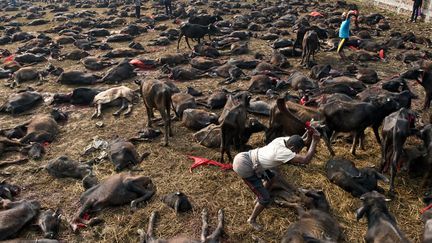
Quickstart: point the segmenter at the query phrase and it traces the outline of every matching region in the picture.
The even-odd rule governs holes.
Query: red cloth
[[[381,59],[384,59],[385,58],[385,54],[383,49],[382,48],[379,52],[379,55]]]
[[[212,165],[217,166],[221,168],[221,170],[232,170],[233,167],[232,164],[225,164],[212,160],[204,158],[193,156],[187,156],[190,158],[194,160],[194,162],[192,166],[190,168],[190,172],[197,167],[204,165]]]
[[[14,59],[15,55],[11,55],[7,57],[6,57],[4,61],[4,63],[6,63],[14,61]]]
[[[318,17],[319,16],[323,17],[324,16],[320,13],[316,11],[314,11],[309,14],[309,15],[313,17]]]
[[[145,64],[145,63],[138,59],[134,59],[129,62],[129,63],[135,67],[140,69],[143,70],[148,70],[156,68],[152,65]]]
[[[355,51],[359,50],[354,46],[349,46],[350,49],[354,51]]]
[[[432,204],[428,205],[427,207],[425,207],[422,209],[420,211],[421,214],[425,213],[427,211],[432,208]]]

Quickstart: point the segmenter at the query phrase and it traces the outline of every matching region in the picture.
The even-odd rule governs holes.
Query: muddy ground
[[[216,213],[219,208],[224,208],[226,215],[224,242],[252,242],[252,236],[256,236],[267,242],[278,242],[291,222],[296,222],[296,214],[292,209],[273,206],[269,209],[264,211],[259,220],[265,227],[262,232],[255,232],[245,222],[252,209],[254,196],[233,172],[224,172],[212,167],[201,167],[190,173],[189,168],[192,162],[186,155],[195,155],[217,160],[219,156],[218,151],[200,146],[193,141],[192,132],[182,126],[180,122],[174,122],[173,133],[169,147],[162,147],[159,140],[148,143],[141,143],[136,147],[140,153],[147,151],[152,154],[138,167],[143,170],[142,174],[152,178],[157,187],[157,195],[133,214],[127,206],[106,209],[96,215],[106,222],[94,227],[82,229],[79,234],[73,234],[66,223],[78,208],[78,199],[83,190],[80,181],[71,179],[56,179],[50,176],[44,171],[34,173],[33,169],[45,164],[48,160],[64,155],[82,161],[92,160],[92,156],[82,156],[84,149],[95,137],[108,140],[116,135],[127,138],[134,136],[145,124],[146,118],[142,102],[134,106],[134,111],[130,117],[115,118],[111,115],[113,109],[104,110],[102,119],[104,128],[96,128],[95,123],[99,120],[90,120],[94,108],[67,106],[61,106],[63,110],[70,112],[70,120],[62,126],[59,138],[47,147],[47,152],[42,160],[10,167],[2,171],[12,174],[5,179],[24,188],[19,198],[38,199],[45,208],[61,208],[65,219],[62,226],[59,239],[69,242],[134,242],[138,240],[137,229],[146,228],[148,219],[153,209],[161,213],[157,225],[157,236],[166,238],[178,235],[185,235],[199,238],[201,224],[200,219],[201,210],[206,207],[210,214],[210,225],[214,227],[216,223]],[[317,154],[310,165],[303,167],[289,165],[282,169],[289,180],[298,187],[323,189],[329,199],[333,213],[342,227],[346,242],[361,242],[368,226],[365,220],[356,221],[354,213],[360,204],[359,200],[353,198],[347,193],[330,183],[325,177],[324,166],[329,154],[321,142]],[[397,177],[396,186],[397,197],[389,205],[390,211],[394,213],[401,228],[413,242],[420,242],[423,226],[419,218],[419,210],[423,205],[421,201],[422,190],[419,186],[421,180],[413,180],[403,174]],[[354,160],[359,167],[377,165],[380,159],[380,148],[369,131],[365,151],[359,150],[357,156],[353,157],[349,152],[349,144],[338,141],[334,147],[338,156]],[[194,206],[194,212],[178,216],[170,209],[160,202],[159,196],[174,191],[182,191],[188,195]],[[431,37],[432,25],[423,23],[414,24],[406,22],[407,17],[385,12],[394,30],[411,31],[427,37]],[[146,42],[158,36],[158,32],[148,32],[134,39],[145,46],[147,52],[141,56],[155,59],[162,55],[176,52],[174,43],[166,47],[147,47]],[[378,71],[380,78],[384,79],[400,72],[409,67],[394,59],[394,54],[390,53],[386,62],[368,63]],[[176,83],[183,91],[187,85],[206,92],[222,88],[218,83],[219,79],[202,79],[190,82]],[[51,77],[43,86],[36,86],[32,83],[26,83],[22,87],[31,86],[41,92],[67,92],[75,87],[60,86],[54,82],[55,78]],[[341,63],[335,53],[318,52],[317,63],[328,63],[337,69],[342,69],[345,64]],[[94,166],[95,175],[101,180],[114,174],[114,167],[108,160]],[[31,114],[13,117],[8,115],[0,115],[0,128],[12,127],[30,118]],[[271,43],[253,38],[249,41],[252,52],[263,52],[268,58],[271,53]],[[54,65],[59,65],[66,70],[85,70],[82,65],[75,61],[53,61]],[[28,228],[20,234],[20,238],[41,238],[42,234]],[[34,27],[26,26],[22,27],[23,31],[43,31],[57,24],[52,22],[45,25]],[[263,138],[264,134],[257,134],[248,143],[254,147],[264,145]],[[2,86],[0,88],[0,102],[16,91]],[[419,107],[424,95],[420,88],[411,82],[411,86],[421,98],[415,101],[415,108]],[[240,81],[226,87],[230,90],[247,87],[247,81]],[[140,78],[149,79],[159,76],[159,71],[150,71]],[[142,15],[149,15],[155,11],[147,1]],[[362,6],[361,13],[381,11],[368,6]],[[295,69],[309,72],[298,67],[299,59],[289,59]],[[50,106],[44,105],[32,113],[48,112]],[[13,44],[0,47],[14,51],[20,44]],[[123,84],[136,90],[136,86],[130,79]],[[181,47],[181,52],[189,52],[184,42]],[[113,44],[112,47],[125,47],[126,43]],[[17,156],[10,154],[2,159],[11,159]],[[91,55],[100,55],[98,51],[90,50]],[[73,45],[67,45],[63,52],[73,48]],[[162,23],[174,27],[170,20]],[[103,9],[90,9],[102,14]],[[22,18],[17,20],[25,23],[30,21]],[[69,11],[84,11],[72,7]],[[48,13],[45,18],[52,19],[52,14]],[[420,143],[413,139],[409,143]],[[387,190],[389,185],[381,185]],[[15,12],[1,13],[11,15]],[[267,118],[259,118],[266,122]],[[133,17],[127,20],[133,22]]]

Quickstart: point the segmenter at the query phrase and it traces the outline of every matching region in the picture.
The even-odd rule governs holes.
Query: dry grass
[[[224,208],[226,213],[225,242],[252,242],[252,234],[270,242],[278,242],[291,222],[297,219],[292,209],[274,207],[264,211],[259,220],[266,226],[262,232],[254,232],[245,222],[252,208],[254,197],[239,178],[232,172],[222,172],[215,168],[198,168],[191,174],[188,168],[192,164],[186,155],[195,155],[214,159],[218,159],[218,151],[205,148],[193,142],[192,132],[181,126],[180,122],[175,122],[173,128],[174,136],[170,141],[170,147],[162,147],[158,140],[151,143],[142,143],[136,146],[139,152],[149,151],[152,155],[138,167],[144,170],[142,174],[152,177],[157,187],[157,195],[135,213],[131,213],[128,206],[106,209],[96,215],[105,220],[105,224],[81,230],[80,234],[73,234],[65,222],[61,230],[60,239],[71,242],[136,242],[138,238],[137,229],[147,227],[147,221],[151,211],[158,210],[161,216],[157,226],[157,235],[164,238],[180,235],[192,236],[198,238],[200,229],[200,213],[203,208],[208,208],[212,225],[216,225],[216,213],[219,208]],[[105,110],[103,116],[104,128],[96,128],[94,120],[90,120],[92,108],[65,106],[61,108],[70,112],[70,120],[61,129],[61,133],[58,139],[48,147],[47,153],[42,161],[31,161],[24,165],[9,167],[5,171],[13,174],[8,180],[24,187],[19,198],[38,199],[45,208],[61,208],[68,220],[78,208],[78,199],[83,190],[79,181],[71,179],[54,179],[44,171],[34,174],[31,169],[43,165],[49,160],[62,155],[66,155],[77,160],[89,160],[90,156],[81,156],[85,146],[90,143],[95,136],[108,140],[115,135],[130,137],[143,127],[146,118],[142,103],[135,105],[133,114],[128,118],[123,117],[116,119],[110,115],[112,110]],[[321,143],[318,152],[311,165],[306,167],[286,166],[283,170],[285,174],[294,185],[305,188],[320,188],[324,190],[332,206],[334,214],[342,226],[346,242],[361,242],[367,228],[365,220],[355,221],[354,211],[359,205],[359,201],[332,184],[326,178],[323,168],[329,155]],[[419,180],[413,180],[404,175],[399,175],[396,181],[397,198],[389,203],[390,211],[394,213],[400,226],[407,236],[416,242],[420,241],[423,227],[418,212],[422,206]],[[349,152],[349,145],[341,142],[334,146],[337,155],[354,160],[359,167],[378,164],[380,157],[380,149],[368,131],[366,150],[358,152],[358,157],[353,157]],[[159,201],[159,195],[175,191],[183,191],[191,198],[195,210],[189,214],[178,216]],[[386,13],[395,29],[406,31],[412,28],[418,33],[421,28],[424,35],[430,36],[430,25],[424,24],[415,25],[407,24],[398,16]],[[381,78],[385,78],[399,72],[406,67],[391,59],[394,53],[390,53],[390,61],[386,63],[369,64],[377,69]],[[177,83],[183,91],[188,84],[202,91],[210,91],[220,88],[215,79],[204,79],[185,83]],[[113,167],[107,160],[93,167],[100,181],[114,174]],[[175,52],[175,44],[165,47],[147,47],[148,53],[142,55],[150,58],[156,58],[164,54]],[[10,116],[0,116],[1,128],[13,126],[29,119],[31,115],[14,117]],[[35,88],[42,92],[68,91],[74,88],[57,85],[52,78],[48,83]],[[343,68],[334,54],[319,52],[318,63],[330,63],[336,68]],[[250,44],[252,50],[261,52],[269,56],[270,52],[269,42],[253,39]],[[72,61],[56,62],[67,70],[84,69],[81,64]],[[149,40],[157,37],[157,32],[150,32],[134,39],[144,44]],[[23,238],[43,237],[40,233],[27,229],[19,235]],[[252,138],[250,144],[254,147],[263,146],[263,133]],[[37,27],[23,27],[23,31],[35,31],[49,29],[54,23]],[[1,102],[15,91],[2,87],[0,91]],[[227,88],[247,87],[247,81],[240,81]],[[146,78],[156,78],[157,72],[147,72]],[[15,44],[2,47],[14,50],[19,45]],[[36,112],[47,112],[49,107],[43,106]],[[365,7],[361,9],[363,13],[376,10]],[[414,87],[415,91],[423,96],[419,87]],[[129,80],[125,85],[136,88]],[[417,100],[414,107],[418,107],[422,100]],[[292,63],[297,65],[298,59],[291,59]],[[126,44],[112,44],[116,48]],[[73,45],[68,45],[65,50],[72,49]],[[188,51],[184,44],[181,51]],[[89,51],[95,56],[101,53]],[[18,21],[29,22],[25,18]],[[169,21],[164,24],[173,26]],[[93,9],[101,13],[102,9]],[[47,18],[53,17],[48,13]]]

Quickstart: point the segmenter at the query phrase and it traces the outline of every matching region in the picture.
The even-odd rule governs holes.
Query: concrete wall
[[[373,4],[379,7],[393,11],[398,13],[411,15],[413,4],[413,0],[362,0],[365,2],[373,2]],[[425,15],[425,21],[429,21],[428,22],[432,21],[432,0],[423,0],[422,10],[422,14]]]

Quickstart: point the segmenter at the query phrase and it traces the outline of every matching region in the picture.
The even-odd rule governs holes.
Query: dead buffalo
[[[306,206],[308,206],[308,211],[299,206],[297,208],[299,216],[299,220],[296,222],[291,224],[282,239],[281,243],[300,242],[337,242],[341,240],[341,230],[338,223],[330,213],[330,206],[323,191],[308,190],[304,193],[306,202]]]
[[[39,202],[32,200],[24,200],[16,201],[12,202],[8,200],[1,201],[2,205],[0,205],[2,210],[0,212],[0,240],[5,240],[12,237],[17,234],[20,230],[32,220],[39,214],[40,206]]]
[[[3,179],[0,183],[0,200],[4,199],[13,200],[15,196],[16,196],[20,193],[21,189],[20,187],[12,184],[10,184],[4,180]]]
[[[124,42],[133,40],[133,37],[131,35],[127,34],[117,34],[109,36],[106,40],[108,42]]]
[[[183,213],[192,210],[192,206],[188,198],[184,193],[180,192],[174,192],[176,193],[172,193],[162,196],[161,199],[165,204],[175,210],[176,213]]]
[[[121,58],[134,57],[138,55],[143,53],[142,51],[132,50],[134,49],[122,48],[117,48],[119,49],[114,49],[103,55],[101,56],[104,58]]]
[[[70,178],[81,179],[85,188],[88,189],[89,187],[88,183],[92,178],[92,180],[96,179],[92,173],[92,167],[89,165],[84,163],[80,163],[65,156],[61,156],[57,158],[49,161],[44,167],[50,175],[59,178]]]
[[[164,65],[173,66],[177,65],[182,64],[188,63],[190,58],[189,57],[187,54],[181,54],[177,53],[179,54],[170,54],[160,57],[158,61],[160,65]]]
[[[62,73],[57,80],[57,82],[61,84],[72,85],[89,85],[94,84],[100,82],[100,77],[93,74],[81,72],[82,71],[68,71]]]
[[[386,205],[387,199],[381,194],[375,191],[373,191],[365,194],[360,197],[363,205],[356,212],[356,216],[357,220],[361,219],[364,216],[366,216],[368,221],[368,229],[365,237],[364,238],[366,242],[372,242],[376,243],[381,242],[391,242],[406,243],[410,242],[399,228],[396,221],[395,217],[389,211]]]
[[[76,61],[86,57],[90,55],[87,51],[77,50],[72,50],[72,51],[59,56],[59,59],[60,61],[65,60],[74,60]]]
[[[202,227],[201,240],[195,240],[183,237],[178,237],[171,239],[167,241],[158,239],[154,236],[154,232],[153,232],[156,219],[156,212],[152,212],[149,220],[149,224],[147,232],[145,232],[142,230],[137,230],[140,235],[140,243],[146,243],[169,242],[206,242],[217,243],[219,242],[223,232],[224,220],[224,214],[222,208],[218,212],[218,224],[216,228],[212,234],[208,235],[208,215],[207,210],[204,209],[202,212]]]
[[[125,86],[121,86],[117,87],[114,87],[110,89],[100,92],[94,96],[92,103],[95,105],[95,111],[91,118],[100,117],[103,105],[107,105],[117,103],[115,102],[121,101],[121,105],[120,109],[113,113],[114,116],[119,116],[122,111],[126,109],[124,115],[127,116],[131,113],[133,104],[133,100],[136,95],[133,90]]]
[[[227,101],[228,91],[224,89],[220,90],[222,91],[217,91],[213,93],[207,98],[203,100],[204,99],[197,100],[197,103],[206,107],[210,109],[218,109],[223,108]]]
[[[82,58],[81,62],[84,66],[86,68],[93,71],[99,71],[109,66],[113,65],[113,62],[105,61],[102,60],[95,57],[87,57],[83,59]]]
[[[248,112],[255,114],[267,116],[270,116],[271,110],[271,106],[267,102],[259,100],[254,100],[256,101],[251,101],[248,108]]]
[[[318,84],[313,80],[304,75],[303,73],[299,72],[294,72],[288,79],[288,81],[293,89],[296,90],[301,90],[303,91],[308,90],[312,90],[318,88]]]
[[[59,231],[61,220],[61,215],[58,210],[54,211],[50,209],[40,213],[37,222],[37,224],[44,234],[44,237],[49,239],[53,239],[57,237]]]
[[[8,99],[4,104],[0,106],[0,112],[8,113],[13,115],[22,113],[34,108],[35,107],[40,104],[43,100],[41,95],[37,92],[31,91],[24,91],[26,92],[22,92],[9,96]]]
[[[20,68],[17,72],[15,72],[13,76],[14,80],[11,85],[11,87],[17,86],[18,88],[21,83],[34,80],[38,80],[39,81],[38,84],[41,84],[42,82],[43,76],[42,72],[38,71],[39,70],[33,67],[22,67],[24,68]]]
[[[39,63],[42,62],[47,61],[47,60],[43,55],[27,53],[23,53],[25,54],[22,54],[15,56],[14,60],[20,64],[22,65],[27,64]]]
[[[177,93],[173,95],[172,94],[171,100],[172,98],[172,105],[177,117],[179,117],[181,119],[183,115],[183,112],[187,109],[193,109],[197,106],[194,98],[192,95],[184,93]]]
[[[116,84],[122,81],[136,76],[136,74],[133,69],[135,69],[133,65],[129,63],[130,59],[125,59],[117,65],[108,70],[108,71],[105,76],[101,79],[101,82],[104,82],[108,84]]]
[[[83,216],[88,213],[98,212],[107,207],[114,206],[120,206],[129,203],[132,209],[136,210],[139,203],[150,199],[155,193],[156,189],[152,181],[149,177],[141,176],[134,176],[123,173],[119,173],[112,176],[84,192],[80,198],[81,207],[75,215],[72,223],[72,227],[74,231],[78,228],[77,224],[81,223],[91,225],[99,221],[96,217],[90,220],[83,219]]]
[[[256,75],[252,76],[250,81],[249,84],[248,91],[252,93],[258,93],[263,94],[267,92],[267,90],[272,89],[276,86],[276,80],[267,75]]]
[[[186,127],[188,128],[196,131],[201,129],[213,123],[213,124],[217,123],[218,117],[215,113],[211,113],[201,109],[186,109],[183,113],[182,120],[182,124]]]
[[[365,193],[370,192],[375,190],[382,193],[385,191],[378,186],[378,180],[382,180],[388,183],[388,180],[385,176],[378,172],[373,168],[362,168],[358,169],[352,161],[345,159],[329,159],[326,164],[326,168],[327,178],[333,183],[340,187],[344,190],[350,193],[355,197],[359,197]]]
[[[143,161],[150,153],[143,153],[141,157],[137,152],[135,147],[132,143],[120,138],[117,138],[110,143],[109,150],[109,156],[111,161],[115,166],[115,171],[120,171],[126,168],[130,168],[133,166],[137,165]]]
[[[61,121],[65,119],[64,114],[54,110],[51,114],[39,114],[34,116],[29,120],[23,124],[18,126],[13,129],[16,130],[21,130],[25,135],[19,141],[23,143],[28,143],[32,142],[41,143],[47,142],[50,143],[54,141],[57,136],[59,132],[59,128],[57,122],[57,121]]]
[[[431,226],[432,222],[432,211],[431,207],[432,203],[432,198],[430,194],[429,193],[423,198],[423,202],[425,203],[425,208],[421,210],[422,214],[421,215],[421,219],[425,225],[424,227],[423,240],[424,243],[432,241],[432,230]]]
[[[97,94],[101,92],[101,90],[89,88],[76,88],[71,92],[67,94],[64,94],[58,93],[54,95],[52,103],[55,104],[69,103],[73,105],[85,105],[85,106],[89,105],[93,102],[94,98]]]

